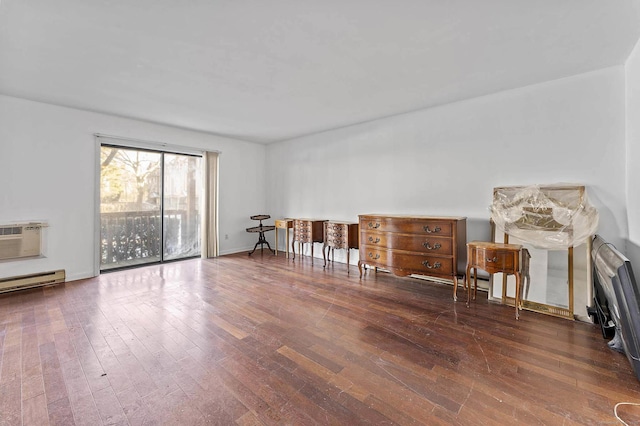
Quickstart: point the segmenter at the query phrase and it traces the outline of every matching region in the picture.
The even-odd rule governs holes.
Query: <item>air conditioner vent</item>
[[[6,260],[37,256],[41,255],[41,231],[46,225],[42,223],[26,223],[22,224],[18,224],[0,225],[0,260]]]
[[[3,226],[1,227],[0,228],[0,235],[4,236],[5,235],[18,235],[22,234],[23,227],[13,226]]]

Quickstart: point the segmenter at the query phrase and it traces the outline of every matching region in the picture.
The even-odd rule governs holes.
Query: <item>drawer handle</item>
[[[423,227],[425,232],[430,233],[437,233],[441,231],[441,228],[438,226],[435,227],[432,231],[428,225]]]
[[[338,233],[333,233],[332,236],[335,237],[342,237],[342,234]]]
[[[370,227],[368,228],[376,229],[380,227],[380,223],[375,223],[375,225],[371,222],[369,222],[368,226]]]
[[[431,250],[437,250],[441,248],[441,244],[439,243],[437,243],[432,247],[429,242],[427,242],[423,243],[423,245],[426,249]]]
[[[489,258],[486,258],[486,262],[489,263],[495,263],[499,260],[498,259],[497,257],[493,257],[493,259]]]
[[[430,261],[423,261],[422,264],[426,267],[430,269],[437,269],[441,268],[441,264],[440,262],[436,262],[432,265],[428,262]]]
[[[380,254],[376,254],[375,257],[371,251],[369,254],[369,257],[375,260],[379,259],[380,258]]]
[[[374,238],[371,236],[369,236],[368,240],[370,241],[368,242],[376,243],[380,242],[380,238],[376,238],[374,241]]]

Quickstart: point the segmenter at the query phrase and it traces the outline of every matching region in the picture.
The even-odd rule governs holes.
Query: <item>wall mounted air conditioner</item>
[[[0,260],[16,259],[41,255],[41,250],[42,230],[46,225],[42,223],[25,223],[21,224],[16,224],[0,225]]]

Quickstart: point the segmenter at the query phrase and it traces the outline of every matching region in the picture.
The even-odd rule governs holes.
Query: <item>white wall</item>
[[[617,67],[358,125],[284,142],[263,146],[154,124],[0,96],[0,179],[4,184],[0,196],[0,223],[38,219],[49,221],[44,258],[0,263],[0,277],[65,268],[70,280],[92,276],[97,243],[94,239],[95,132],[222,151],[220,167],[220,229],[222,254],[253,248],[255,235],[245,233],[249,215],[264,212],[276,217],[315,217],[356,221],[358,214],[370,212],[463,215],[469,218],[469,239],[486,238],[492,187],[502,185],[567,182],[586,183],[593,204],[599,209],[601,218],[600,233],[607,239],[622,246],[628,238],[637,245],[640,240],[640,193],[636,192],[639,172],[632,166],[640,160],[638,137],[640,129],[638,98],[640,57],[637,46],[626,67],[628,113],[627,117],[628,138],[625,146],[625,67]],[[336,251],[336,260],[343,260],[342,253]]]
[[[626,63],[626,87],[627,99],[626,122],[627,161],[626,166],[628,219],[629,225],[629,240],[627,241],[626,254],[630,259],[636,271],[640,271],[640,41],[635,47]]]
[[[416,213],[434,215],[460,215],[469,217],[468,239],[487,238],[489,213],[493,186],[566,182],[586,184],[592,202],[600,212],[600,233],[613,242],[622,242],[627,233],[627,219],[625,185],[625,69],[620,66],[550,82],[495,94],[269,145],[267,152],[268,188],[270,196],[266,206],[273,216],[311,217],[357,221],[357,215],[364,213]]]
[[[223,151],[220,158],[219,207],[220,248],[222,254],[244,250],[254,245],[255,235],[246,233],[245,228],[253,225],[249,215],[265,212],[265,146],[165,126],[61,107],[4,96],[0,96],[0,197],[0,223],[11,223],[28,220],[46,220],[50,226],[46,231],[45,258],[13,261],[0,263],[0,278],[65,268],[68,281],[93,276],[95,253],[99,243],[94,238],[96,168],[96,145],[93,134],[101,133],[198,148]]]

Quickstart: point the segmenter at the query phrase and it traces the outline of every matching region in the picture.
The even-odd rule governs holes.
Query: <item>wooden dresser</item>
[[[358,268],[362,277],[363,266],[380,267],[388,270],[399,277],[413,274],[452,279],[454,284],[453,297],[457,301],[458,276],[462,276],[466,269],[466,217],[444,217],[366,214],[368,215],[359,215],[360,243]]]
[[[303,253],[303,243],[311,243],[311,260],[313,264],[314,242],[323,242],[323,225],[326,220],[316,219],[293,219],[293,223],[294,235],[292,245],[292,251],[294,261],[295,259],[295,243],[298,242],[300,255]]]
[[[358,223],[354,223],[334,221],[328,221],[324,223],[324,241],[323,250],[324,266],[326,267],[328,255],[330,249],[332,254],[334,249],[346,249],[346,255],[347,271],[349,274],[350,262],[350,248],[358,249],[359,246]],[[325,256],[325,249],[327,250],[327,254]],[[333,255],[331,260],[333,261]]]

